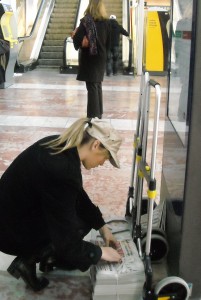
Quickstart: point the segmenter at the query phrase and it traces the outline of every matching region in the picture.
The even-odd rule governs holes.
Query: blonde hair
[[[107,14],[105,6],[102,0],[90,0],[87,8],[84,13],[84,15],[86,15],[88,14],[92,16],[94,20],[98,20],[107,19]]]
[[[69,127],[57,138],[49,142],[42,144],[54,150],[54,154],[57,154],[62,152],[68,149],[82,145],[87,143],[91,140],[95,139],[92,137],[85,131],[87,123],[89,124],[89,123],[91,119],[89,118],[81,118],[76,121]]]

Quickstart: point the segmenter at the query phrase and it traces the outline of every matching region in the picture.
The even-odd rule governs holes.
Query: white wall
[[[80,19],[84,16],[84,12],[86,9],[89,3],[89,0],[82,0],[80,4],[80,7],[78,15],[76,27],[78,27],[80,22]]]

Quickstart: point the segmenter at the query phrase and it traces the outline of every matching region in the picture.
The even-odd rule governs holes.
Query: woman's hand
[[[119,253],[114,249],[111,247],[101,247],[102,253],[101,259],[106,261],[113,262],[121,262],[121,257]]]
[[[105,243],[106,248],[107,247],[110,246],[115,248],[117,247],[117,243],[118,243],[116,239],[113,235],[109,228],[105,225],[99,229],[99,231]]]
[[[101,259],[106,261],[113,262],[121,262],[121,255],[113,248],[117,248],[118,244],[118,242],[110,230],[105,224],[103,227],[99,229],[99,231],[105,243],[105,247],[101,247],[102,253]],[[109,247],[110,246],[112,247]]]

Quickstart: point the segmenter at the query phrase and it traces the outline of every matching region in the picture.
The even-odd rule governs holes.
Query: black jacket
[[[110,19],[111,29],[111,48],[118,46],[119,46],[120,36],[120,34],[127,36],[129,36],[129,33],[114,19]]]
[[[82,22],[81,22],[75,35],[73,39],[74,46],[77,51],[79,48],[79,65],[77,77],[77,80],[83,81],[94,82],[99,82],[103,81],[106,63],[106,55],[107,51],[110,47],[110,25],[108,20],[102,20],[98,21],[95,21],[95,23],[97,34],[97,41],[98,55],[89,55],[89,48],[81,48],[81,45],[83,38],[86,34],[86,30]]]
[[[66,265],[83,270],[88,269],[91,264],[96,264],[101,256],[101,249],[91,243],[83,241],[83,227],[89,230],[93,228],[97,230],[101,228],[105,223],[99,210],[91,201],[82,187],[82,179],[80,161],[77,148],[72,148],[64,153],[53,155],[51,150],[41,144],[53,138],[53,136],[41,140],[32,145],[20,154],[7,169],[0,180],[0,250],[6,253],[16,255],[27,255],[38,251],[49,243],[53,244],[56,250],[57,257]]]

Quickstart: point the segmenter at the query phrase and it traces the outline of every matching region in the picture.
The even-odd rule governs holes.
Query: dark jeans
[[[106,71],[107,75],[108,75],[112,74],[110,73],[117,74],[118,70],[118,66],[119,60],[118,62],[119,54],[119,47],[117,46],[114,47],[109,50],[111,51],[108,51],[107,56],[107,62]]]
[[[96,117],[101,118],[102,118],[103,110],[102,91],[102,83],[100,82],[86,82],[86,86],[88,93],[87,113],[87,117],[92,118]]]

